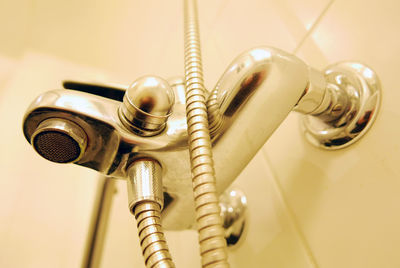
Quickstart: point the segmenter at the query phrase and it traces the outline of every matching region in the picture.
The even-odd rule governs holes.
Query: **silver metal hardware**
[[[134,161],[134,163],[129,166],[128,171],[127,183],[128,195],[129,208],[132,213],[136,205],[141,202],[146,201],[152,201],[158,203],[162,210],[164,200],[163,200],[162,177],[162,170],[160,165],[155,161],[151,159],[139,159]]]
[[[166,240],[166,239],[161,226],[161,211],[160,207],[156,202],[150,201],[139,202],[135,207],[134,214],[137,222],[137,226],[142,253],[147,268],[163,267],[161,268],[174,268],[175,266],[172,260]]]
[[[78,161],[83,155],[86,149],[87,139],[85,132],[77,125],[71,121],[59,118],[51,118],[41,122],[31,136],[31,143],[36,151],[43,157],[51,161],[59,163],[70,163]]]
[[[335,68],[327,74],[310,69],[307,65],[294,56],[278,49],[267,47],[258,47],[250,50],[242,54],[231,63],[208,98],[207,106],[212,138],[212,149],[217,180],[217,191],[220,195],[235,179],[292,109],[310,113],[305,120],[315,121],[314,115],[321,118],[335,118],[345,114],[346,110],[331,103],[347,103],[340,90],[344,89],[348,90],[355,84],[362,84],[377,90],[360,92],[360,96],[372,96],[363,100],[364,117],[369,114],[370,123],[375,118],[378,106],[369,106],[373,104],[379,104],[378,90],[379,84],[374,73],[367,68],[358,68],[359,72],[358,76],[338,76]],[[24,119],[24,134],[29,142],[41,122],[50,118],[61,118],[72,122],[79,126],[86,134],[88,142],[83,156],[74,163],[88,167],[110,176],[125,179],[127,175],[127,168],[133,158],[153,158],[163,167],[163,189],[172,199],[165,207],[163,213],[163,226],[167,229],[181,229],[192,228],[194,221],[192,183],[190,179],[191,172],[187,150],[188,137],[184,102],[175,101],[174,107],[163,131],[156,136],[144,137],[136,134],[126,128],[121,121],[118,112],[122,102],[79,91],[62,89],[49,91],[38,97],[29,108]],[[185,86],[182,80],[174,78],[171,83],[177,101]],[[370,77],[362,82],[359,78],[363,72]],[[336,85],[331,81],[341,78],[341,84]],[[341,70],[354,69],[339,64]],[[312,132],[308,129],[307,136],[313,137]],[[357,126],[356,121],[352,120],[350,125]],[[366,131],[370,124],[361,133]]]
[[[229,189],[222,194],[219,199],[219,203],[221,208],[221,215],[223,218],[223,226],[225,230],[225,238],[227,242],[228,247],[234,248],[238,246],[240,241],[243,241],[245,232],[246,225],[247,203],[247,199],[244,193],[240,189],[232,188],[234,189]]]
[[[204,89],[196,0],[184,0],[185,50],[185,79],[173,78],[168,82],[156,76],[141,77],[128,87],[115,85],[67,82],[63,86],[68,90],[55,90],[44,93],[31,104],[24,118],[24,135],[40,155],[51,161],[61,163],[74,163],[96,170],[105,175],[127,180],[130,211],[135,215],[143,255],[147,267],[174,267],[162,229],[161,222],[168,229],[192,228],[196,220],[203,267],[228,267],[226,244],[235,245],[243,236],[246,224],[247,199],[240,190],[230,190],[221,195],[254,156],[291,110],[304,114],[302,125],[307,140],[320,148],[337,149],[350,145],[362,137],[374,121],[380,104],[380,85],[375,73],[370,68],[358,63],[342,63],[331,66],[323,73],[309,67],[295,56],[275,48],[260,47],[244,52],[231,63],[211,93]],[[83,265],[87,267],[98,266],[112,194],[113,185],[106,178],[99,188]],[[164,205],[164,195],[167,201],[161,218],[161,211]]]
[[[303,94],[296,105],[293,110],[305,114],[319,114],[327,109],[330,101],[329,94],[326,94],[326,84],[325,77],[318,71],[312,68],[308,69],[309,82]]]
[[[155,160],[149,158],[145,159],[136,159],[128,168],[128,176],[127,180],[129,204],[129,209],[136,219],[141,248],[145,263],[148,268],[159,267],[171,268],[175,267],[161,226],[161,210],[163,205],[162,173],[161,167]]]
[[[186,94],[186,112],[188,139],[188,146],[190,158],[191,177],[193,190],[196,225],[198,231],[201,260],[202,267],[229,267],[227,249],[227,245],[224,237],[223,220],[220,214],[220,208],[218,204],[218,197],[210,132],[208,124],[208,115],[206,103],[208,93],[204,88],[203,74],[197,6],[196,0],[184,0],[184,47]]]
[[[104,250],[104,243],[107,231],[109,218],[114,194],[116,193],[116,180],[112,178],[108,178],[104,176],[100,176],[99,181],[97,186],[96,195],[94,202],[86,243],[81,268],[99,268],[101,263],[103,248]]]
[[[380,84],[376,74],[373,70],[363,64],[352,62],[343,62],[328,67],[325,71],[325,79],[327,87],[328,104],[325,110],[316,115],[304,115],[302,122],[302,129],[307,140],[312,144],[318,147],[330,150],[345,148],[358,140],[368,131],[375,119],[380,106],[381,92]]]
[[[93,94],[115,100],[122,101],[126,91],[130,86],[120,84],[112,83],[100,83],[92,81],[81,81],[65,80],[62,84],[65,89],[75,90],[88,93]]]
[[[138,79],[126,90],[120,110],[120,119],[124,125],[136,133],[142,136],[148,136],[155,135],[162,131],[165,128],[166,122],[171,113],[174,103],[174,93],[167,81],[159,77],[153,76],[145,76]]]

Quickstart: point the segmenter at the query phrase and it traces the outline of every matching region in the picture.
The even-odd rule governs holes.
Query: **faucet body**
[[[323,75],[311,69],[295,56],[274,48],[262,47],[252,49],[242,54],[231,63],[209,96],[207,102],[217,184],[217,189],[220,194],[231,184],[294,107],[300,111],[310,113],[321,110],[320,106],[326,98]],[[165,229],[182,229],[191,228],[194,223],[193,198],[191,174],[187,141],[188,140],[184,100],[180,97],[185,91],[184,80],[175,79],[168,81],[175,92],[175,105],[163,131],[157,135],[146,137],[135,134],[128,130],[120,120],[119,111],[121,105],[120,101],[84,92],[62,89],[49,91],[39,96],[31,105],[25,115],[23,128],[26,139],[32,143],[32,136],[44,120],[55,118],[71,121],[80,126],[87,135],[87,143],[85,151],[76,164],[91,168],[111,177],[125,179],[127,175],[127,167],[138,158],[149,157],[157,160],[162,166],[164,194],[165,200],[162,221]]]

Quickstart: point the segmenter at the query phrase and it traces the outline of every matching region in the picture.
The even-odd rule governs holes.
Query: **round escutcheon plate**
[[[380,106],[381,92],[381,87],[376,74],[373,70],[363,64],[352,62],[342,62],[329,66],[325,71],[325,76],[328,85],[335,87],[346,92],[348,99],[347,107],[342,115],[336,120],[332,122],[327,122],[317,116],[307,115],[303,116],[301,123],[303,133],[309,142],[318,147],[330,150],[345,148],[358,140],[366,133],[373,123],[376,117]]]

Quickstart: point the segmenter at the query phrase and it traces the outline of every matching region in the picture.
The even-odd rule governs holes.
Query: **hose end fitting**
[[[162,177],[162,170],[160,164],[156,161],[152,159],[148,158],[149,159],[141,159],[137,160],[130,165],[128,169],[128,176],[127,180],[129,208],[132,214],[134,214],[135,206],[144,201],[149,202],[156,202],[160,207],[160,211],[163,207],[164,202],[163,198]]]

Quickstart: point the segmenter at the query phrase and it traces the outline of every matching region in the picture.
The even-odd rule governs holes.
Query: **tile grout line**
[[[219,18],[225,9],[229,1],[230,0],[225,0],[219,7],[217,11],[216,15],[213,20],[210,26],[211,28],[212,26],[212,30],[210,31],[214,32],[216,27],[214,26],[216,25]]]
[[[306,238],[299,225],[295,215],[293,211],[289,206],[284,195],[283,190],[277,178],[278,177],[274,169],[264,148],[262,148],[261,151],[266,164],[271,172],[273,177],[271,180],[274,187],[277,192],[283,206],[289,218],[291,223],[301,242],[311,265],[314,268],[319,268],[319,266],[314,255],[310,246]]]
[[[292,53],[295,54],[297,53],[304,43],[308,38],[314,31],[317,26],[318,26],[320,22],[327,12],[334,2],[336,0],[330,0],[323,10],[314,22],[310,28],[304,36],[300,41]]]
[[[270,170],[272,174],[273,178],[271,179],[274,186],[281,200],[283,206],[286,211],[291,223],[301,242],[310,262],[311,266],[315,268],[318,268],[319,266],[310,246],[303,232],[300,227],[296,217],[293,211],[286,200],[282,187],[278,181],[278,177],[273,167],[267,154],[263,148],[262,150],[262,154],[266,163]],[[295,48],[292,53],[296,54],[305,42],[310,36],[312,34],[334,2],[336,0],[330,0],[328,4],[325,7],[301,40]]]

